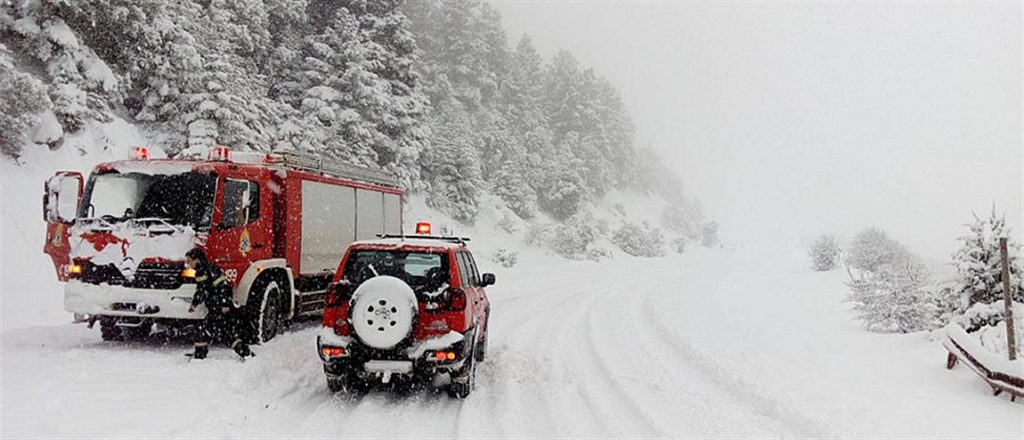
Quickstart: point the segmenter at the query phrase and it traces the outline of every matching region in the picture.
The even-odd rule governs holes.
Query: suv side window
[[[228,229],[246,225],[259,219],[259,187],[257,183],[245,180],[226,179],[225,182],[223,199],[221,209],[222,215],[219,229]]]
[[[463,252],[456,252],[456,257],[460,278],[460,282],[464,288],[471,286],[470,279],[470,273],[466,263],[465,257]]]
[[[472,278],[472,286],[481,286],[480,275],[476,266],[475,261],[471,253],[467,252],[466,251],[465,255],[467,263],[471,270]]]
[[[470,254],[466,252],[457,252],[457,257],[459,268],[461,281],[464,287],[474,287],[479,285],[479,278],[474,263]]]

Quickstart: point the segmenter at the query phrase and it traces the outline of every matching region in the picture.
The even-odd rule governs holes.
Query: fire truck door
[[[83,184],[83,177],[81,173],[69,171],[62,171],[57,173],[45,182],[43,200],[43,217],[47,225],[46,238],[43,250],[52,259],[59,281],[67,281],[69,277],[68,270],[70,259],[69,229],[77,215],[82,196]]]
[[[210,257],[225,273],[236,287],[251,262],[270,258],[272,251],[271,229],[273,218],[270,192],[261,190],[259,182],[252,180],[225,178],[220,186],[222,190],[218,197],[218,206],[214,214],[214,229],[207,242],[207,251]]]

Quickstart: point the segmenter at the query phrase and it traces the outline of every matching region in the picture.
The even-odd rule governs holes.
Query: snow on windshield
[[[84,218],[101,218],[109,222],[117,222],[132,218],[158,218],[175,225],[186,225],[202,229],[209,227],[212,214],[216,179],[214,175],[202,173],[190,173],[162,175],[111,172],[113,173],[94,174],[86,187],[80,214]]]

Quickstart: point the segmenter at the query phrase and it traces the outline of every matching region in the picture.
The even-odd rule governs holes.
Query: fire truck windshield
[[[168,175],[154,175],[139,173],[123,173],[115,172],[93,173],[86,186],[79,214],[79,218],[101,218],[108,221],[122,221],[132,218],[158,218],[172,224],[192,226],[198,229],[209,229],[211,221],[216,184],[215,174],[193,172]]]

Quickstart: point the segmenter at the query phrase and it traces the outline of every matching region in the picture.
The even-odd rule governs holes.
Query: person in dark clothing
[[[207,309],[206,317],[199,324],[194,341],[193,359],[204,359],[208,353],[210,342],[223,341],[243,358],[254,355],[243,339],[244,320],[241,312],[232,299],[232,289],[230,281],[216,265],[208,260],[204,251],[199,248],[194,248],[186,253],[186,265],[195,270],[196,290],[188,310],[192,314],[198,305],[203,304]]]

